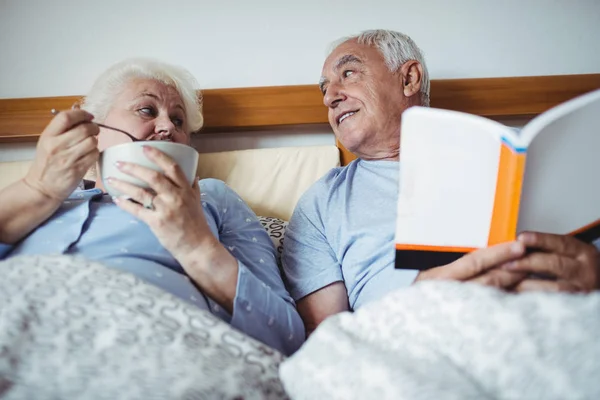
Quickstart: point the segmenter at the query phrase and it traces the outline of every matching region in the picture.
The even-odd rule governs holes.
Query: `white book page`
[[[564,234],[571,232],[600,219],[600,89],[558,106],[530,122],[523,130],[523,138],[534,138],[527,151],[525,173],[518,225],[518,231],[528,230]]]
[[[502,136],[510,129],[494,121],[479,117],[451,111],[418,107],[412,107],[403,114],[400,156],[400,173],[396,243],[451,247],[483,247],[487,246],[494,203]]]

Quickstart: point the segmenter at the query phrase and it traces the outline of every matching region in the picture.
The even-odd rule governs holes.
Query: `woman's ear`
[[[420,93],[422,83],[423,67],[418,61],[414,60],[410,60],[403,64],[401,68],[401,73],[403,81],[402,84],[403,88],[404,96],[409,98],[415,95]]]

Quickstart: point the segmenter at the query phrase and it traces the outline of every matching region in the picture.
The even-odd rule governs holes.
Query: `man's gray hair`
[[[97,122],[103,123],[116,99],[131,80],[140,79],[149,79],[161,82],[176,89],[182,100],[185,111],[189,133],[199,130],[203,124],[203,117],[201,109],[201,99],[197,91],[198,85],[196,80],[188,71],[183,68],[152,59],[136,58],[125,60],[114,65],[109,68],[97,78],[92,88],[83,100],[81,107],[94,115]]]
[[[403,64],[411,60],[416,60],[422,65],[423,71],[421,87],[421,102],[423,106],[429,106],[430,100],[430,83],[429,76],[424,57],[422,52],[416,44],[409,36],[399,32],[388,30],[368,30],[362,32],[358,35],[344,38],[335,42],[331,50],[333,50],[342,43],[349,40],[356,40],[359,44],[377,47],[382,55],[390,71],[395,72],[399,70]]]

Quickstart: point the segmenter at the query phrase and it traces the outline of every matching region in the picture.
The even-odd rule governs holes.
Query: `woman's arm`
[[[210,251],[208,246],[201,246],[190,252],[186,269],[206,294],[228,310],[231,316],[231,325],[273,347],[287,354],[291,354],[300,347],[305,338],[304,326],[293,301],[285,287],[277,265],[275,249],[271,240],[254,213],[239,196],[222,182],[217,180],[205,180],[200,190],[207,195],[202,198],[207,214],[213,216],[217,226],[219,239],[214,251]]]
[[[0,242],[7,244],[14,244],[21,239],[26,236],[56,211],[60,206],[61,202],[43,195],[43,194],[26,184],[24,180],[20,180],[3,189],[0,193],[0,229]]]
[[[207,195],[215,195],[211,206],[202,199],[197,181],[191,188],[178,165],[166,155],[153,148],[145,148],[146,155],[163,170],[164,174],[134,164],[122,163],[119,167],[122,171],[149,183],[155,195],[139,187],[114,179],[108,180],[112,186],[136,201],[136,203],[119,199],[114,200],[119,206],[147,223],[163,246],[168,249],[203,292],[230,313],[232,326],[287,354],[293,353],[303,342],[305,337],[304,327],[291,297],[285,288],[277,266],[273,244],[255,215],[239,197],[221,181],[211,180],[212,186],[206,189]],[[205,216],[204,207],[214,207],[209,212],[214,217],[218,232],[218,238],[213,235]],[[139,204],[154,204],[154,209],[147,209]]]
[[[0,243],[13,244],[26,236],[55,212],[74,189],[87,171],[98,159],[96,136],[99,130],[96,124],[91,123],[93,116],[82,110],[72,110],[61,113],[53,119],[42,133],[38,142],[34,161],[26,176],[21,180],[12,184],[0,192]]]

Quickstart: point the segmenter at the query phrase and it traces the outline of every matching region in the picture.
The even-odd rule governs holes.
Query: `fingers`
[[[129,198],[134,200],[140,204],[150,204],[153,200],[155,196],[153,193],[151,193],[145,189],[138,186],[112,177],[108,177],[107,182],[113,187],[122,193]]]
[[[562,279],[568,279],[577,272],[579,266],[579,262],[573,258],[553,253],[535,252],[522,258],[503,265],[502,269],[510,271],[533,273],[543,274],[548,275]]]
[[[61,112],[52,119],[42,133],[45,136],[57,136],[69,130],[79,124],[93,121],[93,115],[83,110],[77,109],[79,110],[70,110]]]
[[[179,187],[184,187],[189,186],[187,179],[178,164],[170,157],[156,148],[149,146],[144,146],[144,152],[147,158],[160,167],[164,173],[164,175]]]
[[[152,211],[146,208],[141,205],[128,200],[123,198],[115,198],[114,201],[117,206],[141,220],[148,222],[152,212]]]
[[[443,278],[446,279],[465,280],[473,278],[492,268],[516,259],[522,256],[525,252],[525,247],[522,242],[511,242],[503,243],[486,248],[477,250],[446,266],[438,268],[444,269]]]
[[[98,161],[99,157],[99,152],[97,148],[93,148],[78,159],[76,160],[75,164],[75,168],[81,173],[85,174],[89,169],[92,166]]]
[[[579,290],[576,287],[565,281],[559,280],[560,281],[547,280],[526,279],[519,283],[514,289],[514,291],[519,293],[531,291],[559,292],[575,292]]]
[[[468,280],[469,282],[476,283],[501,289],[507,290],[511,289],[521,282],[527,277],[526,273],[515,272],[498,269],[494,269],[474,278]]]
[[[95,153],[99,154],[97,146],[97,138],[94,136],[88,136],[75,145],[65,150],[64,154],[65,166],[74,165],[79,162],[80,159],[91,153]]]
[[[121,171],[139,179],[145,182],[157,193],[173,194],[173,185],[180,188],[189,187],[187,180],[178,164],[171,158],[161,151],[150,146],[144,146],[144,153],[150,161],[154,162],[163,172],[156,171],[133,163],[119,162],[117,166]]]
[[[172,194],[174,190],[173,183],[162,173],[149,168],[147,168],[137,164],[124,162],[117,162],[117,167],[120,171],[146,182],[154,192],[159,193]]]
[[[61,135],[56,138],[56,145],[67,149],[73,147],[77,145],[88,138],[94,138],[97,147],[97,136],[99,132],[99,128],[96,124],[92,123],[82,123],[74,128],[67,131]]]
[[[536,232],[524,232],[518,235],[518,241],[522,242],[527,247],[541,250],[571,257],[576,257],[582,250],[582,246],[585,246],[586,244],[571,236],[567,235],[560,235]]]

